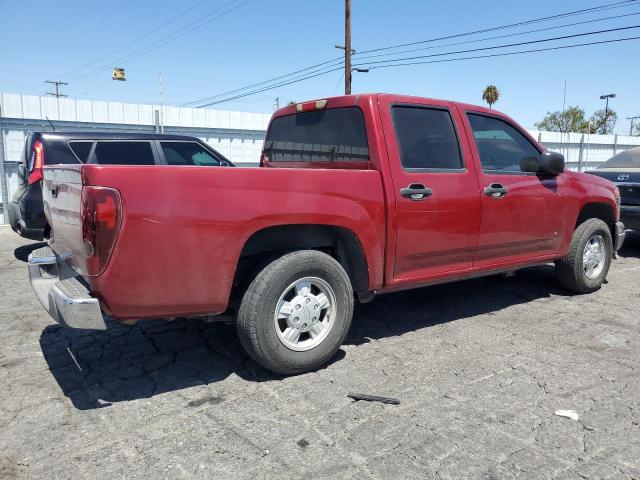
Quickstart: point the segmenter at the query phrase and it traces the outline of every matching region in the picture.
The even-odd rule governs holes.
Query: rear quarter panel
[[[119,318],[136,318],[220,313],[226,309],[236,267],[243,246],[253,233],[270,226],[290,224],[323,224],[343,227],[354,232],[362,245],[369,269],[369,284],[372,289],[381,285],[384,256],[385,211],[380,173],[376,171],[298,169],[177,167],[84,165],[83,172],[85,184],[111,187],[120,191],[124,216],[116,246],[106,270],[98,277],[89,278],[92,288],[101,299],[107,312]]]

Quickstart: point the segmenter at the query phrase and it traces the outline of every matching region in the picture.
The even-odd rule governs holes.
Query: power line
[[[582,33],[542,39],[493,46],[476,48],[474,49],[460,50],[452,52],[446,52],[433,54],[399,58],[362,63],[357,65],[369,65],[383,64],[400,61],[411,60],[464,53],[491,50],[498,48],[506,48],[525,45],[561,40],[599,34],[632,29],[640,28],[640,24],[632,26],[622,27]]]
[[[495,57],[516,55],[530,53],[558,50],[577,47],[599,45],[640,39],[640,36],[616,39],[599,41],[577,44],[568,45],[527,50],[484,55],[464,57],[460,57],[451,59],[442,59],[426,61],[403,63],[399,64],[381,65],[370,67],[372,69],[387,68],[394,67],[415,65],[437,63],[442,63],[465,60],[489,58]]]
[[[98,72],[111,68],[116,64],[120,64],[137,58],[159,48],[200,28],[226,15],[250,2],[252,0],[231,0],[208,14],[161,38],[156,40],[145,46],[123,57],[117,59],[101,66],[79,77],[78,80],[86,78]],[[212,17],[215,13],[219,14]]]
[[[467,36],[521,26],[572,16],[596,12],[609,9],[637,5],[637,0],[625,0],[609,4],[606,4],[594,7],[567,12],[550,16],[541,17],[505,25],[477,30],[463,33],[428,39],[419,41],[411,42],[361,51],[357,54],[362,54],[386,50],[421,44],[442,40]]]
[[[148,37],[174,21],[192,11],[207,1],[208,0],[202,0],[194,5],[182,11],[178,14],[156,27],[131,41],[109,52],[104,55],[65,74],[61,77],[68,77],[76,73],[109,57],[114,54],[119,52],[136,43],[143,39]]]
[[[387,47],[362,51],[354,55],[356,61],[363,53],[391,49],[416,44],[426,43],[441,40],[469,36],[475,34],[520,26],[533,23],[537,23],[550,20],[600,11],[604,9],[617,8],[636,4],[637,0],[626,0],[610,4],[606,4],[595,7],[567,12],[551,16],[537,18],[500,26],[479,30],[451,35],[444,37],[439,37],[408,44],[403,44]],[[228,91],[180,104],[181,107],[195,105],[205,102],[209,102],[258,87],[266,86],[266,85],[306,71],[317,69],[319,67],[328,66],[332,64],[336,66],[345,64],[341,56],[326,61],[266,80]],[[470,42],[483,41],[481,40],[474,40]],[[387,55],[391,55],[395,53],[388,53]],[[307,72],[310,74],[316,73],[314,72]]]
[[[507,38],[535,33],[563,28],[572,27],[585,24],[594,23],[615,19],[640,15],[640,11],[636,13],[632,13],[613,16],[590,20],[579,22],[575,22],[566,24],[514,33],[483,38],[452,43],[442,44],[401,51],[362,56],[358,55],[358,59],[362,60],[372,58],[387,57],[391,55],[395,55],[405,53],[410,53],[418,51],[430,50],[445,47],[469,44],[498,39]]]
[[[279,80],[310,70],[316,69],[324,65],[328,66],[323,68],[328,68],[329,64],[340,62],[333,66],[341,65],[343,62],[343,57],[338,57],[333,59],[329,60],[307,67],[263,81],[240,88],[221,93],[216,95],[188,102],[179,105],[177,106],[183,107],[212,100],[221,97],[236,93]]]
[[[295,83],[337,71],[344,70],[342,66],[336,68],[300,78],[285,82],[254,91],[219,100],[201,105],[200,105],[195,108],[202,108],[210,106],[221,103],[223,103],[259,93]]]
[[[199,19],[185,26],[171,34],[152,43],[140,50],[118,60],[116,62],[125,62],[139,57],[162,46],[186,35],[226,15],[250,2],[252,0],[243,0],[237,3],[240,0],[231,0],[220,7]],[[219,15],[211,16],[220,11]],[[230,7],[227,11],[223,9]]]
[[[460,61],[478,59],[525,54],[538,52],[551,51],[580,47],[615,43],[640,39],[640,36],[623,38],[560,46],[511,52],[473,56],[415,62],[385,65],[376,65],[370,69],[397,67],[402,66]],[[342,66],[327,71],[268,87],[258,90],[241,94],[228,98],[221,99],[207,104],[201,105],[197,108],[201,108],[234,100],[287,85],[300,82],[315,77],[337,71],[342,70]]]

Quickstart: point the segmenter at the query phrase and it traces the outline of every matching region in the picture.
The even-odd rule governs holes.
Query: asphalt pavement
[[[269,373],[250,360],[240,347],[233,324],[195,320],[143,321],[132,327],[113,325],[105,333],[64,329],[53,323],[30,290],[25,262],[29,252],[42,244],[22,239],[5,227],[0,229],[0,479],[116,479],[125,478],[184,479],[351,478],[393,479],[524,478],[593,479],[640,479],[640,237],[629,238],[601,291],[587,295],[572,295],[558,287],[552,265],[526,269],[511,277],[497,276],[378,296],[372,303],[357,306],[349,338],[330,364],[318,372],[287,378]],[[350,392],[400,399],[399,405],[353,400]],[[555,415],[556,410],[575,410],[578,420]]]

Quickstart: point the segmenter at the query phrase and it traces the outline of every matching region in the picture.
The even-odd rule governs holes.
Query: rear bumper
[[[55,321],[62,325],[72,328],[106,330],[106,324],[98,300],[90,295],[89,290],[81,278],[59,257],[47,246],[34,251],[29,255],[28,264],[30,283],[39,301]]]

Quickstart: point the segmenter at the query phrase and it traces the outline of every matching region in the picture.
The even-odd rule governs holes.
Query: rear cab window
[[[358,107],[345,107],[325,110],[318,110],[277,117],[271,123],[265,140],[264,155],[264,160],[270,162],[325,162],[329,163],[356,162],[368,162],[370,158],[363,113]]]
[[[415,106],[400,106],[392,106],[392,116],[400,157],[402,168],[407,171],[457,172],[465,170],[456,132],[450,113],[447,109],[431,107]]]
[[[94,150],[93,154],[89,163],[96,164],[121,165],[155,165],[155,160],[150,141],[98,141]]]

